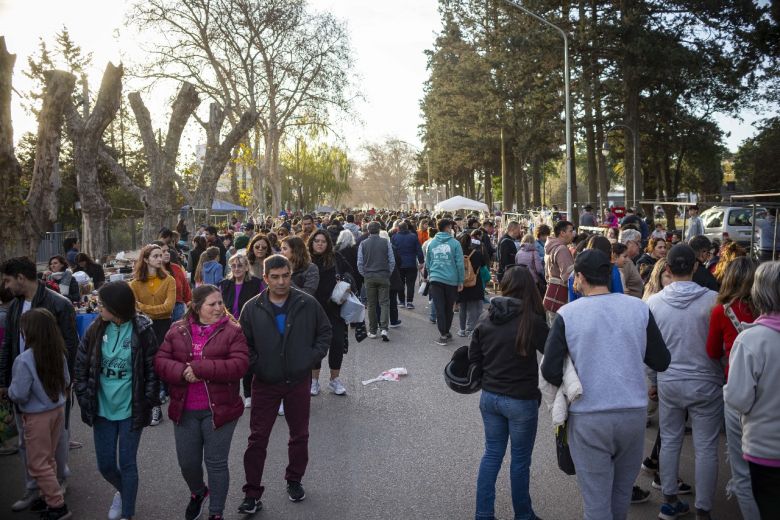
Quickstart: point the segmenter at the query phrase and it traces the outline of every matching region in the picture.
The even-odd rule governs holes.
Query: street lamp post
[[[632,168],[633,176],[633,206],[636,210],[637,198],[637,189],[638,167],[637,161],[638,141],[638,134],[628,125],[621,123],[616,123],[606,130],[605,135],[606,137],[613,130],[617,128],[622,128],[626,130],[631,134],[633,142],[633,164]],[[609,147],[606,138],[602,149],[602,153],[606,158],[609,154]],[[625,192],[625,204],[627,208],[629,207],[628,190],[628,184],[626,181]]]
[[[569,220],[573,219],[572,192],[574,180],[573,169],[574,171],[571,129],[571,111],[570,88],[569,54],[568,45],[568,36],[564,30],[512,0],[504,0],[505,3],[516,8],[540,22],[555,30],[562,36],[564,44],[564,66],[565,106],[566,148],[567,182],[566,199],[567,217]]]

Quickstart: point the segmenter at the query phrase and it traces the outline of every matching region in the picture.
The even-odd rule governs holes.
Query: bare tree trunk
[[[26,255],[34,259],[42,236],[57,219],[59,189],[61,185],[59,170],[59,156],[64,107],[75,86],[75,78],[72,74],[61,71],[52,71],[45,73],[46,84],[41,111],[38,117],[37,145],[30,189],[24,201],[20,182],[22,172],[14,152],[12,119],[10,112],[12,77],[16,56],[9,53],[6,47],[4,37],[0,37],[0,185],[4,186],[0,193],[0,260],[15,256]]]
[[[225,119],[225,111],[213,102],[210,106],[210,113],[209,120],[206,126],[207,136],[207,144],[205,157],[198,184],[192,199],[192,205],[196,208],[210,209],[214,200],[217,184],[231,155],[231,152],[255,124],[259,115],[251,109],[243,113],[238,123],[230,132],[220,144],[220,135]]]
[[[542,198],[542,186],[543,178],[541,168],[541,160],[537,157],[533,157],[531,164],[531,172],[533,187],[533,207],[541,207],[543,203]]]
[[[500,134],[501,158],[502,201],[502,211],[508,211],[512,209],[513,192],[515,187],[514,184],[514,178],[509,169],[506,156],[506,142],[504,129],[501,127]]]
[[[117,113],[121,96],[121,80],[123,73],[123,67],[109,63],[105,70],[97,100],[94,107],[88,117],[83,118],[71,102],[66,108],[66,118],[68,133],[72,141],[78,191],[82,209],[82,249],[93,258],[100,259],[108,253],[108,219],[111,213],[111,208],[104,196],[98,178],[97,162],[104,132]]]
[[[237,165],[236,160],[237,160],[238,152],[237,145],[232,151],[230,161],[230,193],[233,204],[239,204],[240,202],[239,187]]]
[[[141,136],[150,171],[150,182],[140,199],[144,204],[144,213],[143,242],[148,243],[156,238],[162,226],[170,226],[169,219],[174,210],[171,204],[171,194],[175,192],[176,162],[182,133],[190,117],[201,103],[194,85],[184,82],[181,87],[174,102],[164,145],[155,138],[150,114],[138,92],[132,92],[128,96]]]

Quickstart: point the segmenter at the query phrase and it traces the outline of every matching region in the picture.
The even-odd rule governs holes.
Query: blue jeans
[[[511,460],[510,473],[512,500],[515,520],[532,520],[536,518],[532,507],[529,489],[531,457],[537,429],[539,401],[535,400],[523,400],[496,394],[483,390],[480,401],[480,406],[485,432],[485,451],[480,465],[477,483],[476,514],[475,520],[493,520],[495,512],[495,484],[503,461],[509,437],[511,439]]]
[[[131,517],[135,515],[135,505],[139,481],[136,457],[142,430],[131,431],[132,418],[119,421],[113,421],[100,417],[96,417],[93,427],[95,450],[98,468],[102,476],[121,494],[122,502],[122,517]]]

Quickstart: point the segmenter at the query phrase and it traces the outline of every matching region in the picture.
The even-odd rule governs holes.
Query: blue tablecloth
[[[98,313],[76,313],[76,322],[78,337],[81,339],[84,335],[86,331],[93,321],[98,317]]]

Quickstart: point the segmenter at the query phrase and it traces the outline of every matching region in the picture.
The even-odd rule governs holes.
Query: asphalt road
[[[265,470],[264,510],[255,518],[280,519],[473,519],[476,477],[484,442],[477,395],[463,396],[450,391],[443,382],[442,369],[456,347],[466,343],[460,338],[445,348],[432,343],[438,332],[427,320],[427,310],[418,297],[418,309],[401,311],[402,327],[392,330],[390,343],[367,339],[358,345],[353,339],[342,369],[342,378],[350,394],[341,398],[326,391],[326,369],[322,375],[323,393],[313,399],[310,429],[310,460],[304,483],[307,500],[294,504],[287,499],[284,477],[287,455],[286,444],[288,431],[283,418],[278,418],[271,438]],[[140,482],[136,520],[182,519],[190,495],[178,470],[171,422],[166,419],[160,426],[145,429],[138,455]],[[575,477],[566,476],[557,468],[548,412],[541,410],[531,472],[531,493],[535,511],[541,518],[562,520],[582,518],[582,507]],[[84,448],[70,452],[71,477],[66,499],[77,520],[104,520],[114,492],[97,471],[90,429],[82,424],[75,409],[72,418],[72,438],[84,442]],[[35,518],[31,513],[10,513],[10,504],[22,494],[22,469],[18,456],[0,457],[0,520]],[[230,455],[231,485],[225,515],[227,519],[243,518],[235,512],[242,498],[243,454],[247,442],[249,413],[244,413],[236,430]],[[714,515],[718,519],[741,519],[735,499],[727,501],[724,490],[729,474],[723,443]],[[650,477],[641,473],[637,482],[652,491],[650,502],[631,507],[630,519],[656,519],[662,495],[650,487]],[[497,484],[497,518],[512,518],[507,456]],[[680,464],[680,476],[693,486],[694,462],[691,441],[687,436]],[[397,382],[381,382],[363,386],[361,382],[394,367],[407,367],[409,374]],[[650,451],[657,430],[651,426],[646,434],[646,454]],[[685,498],[693,506],[693,496]]]

